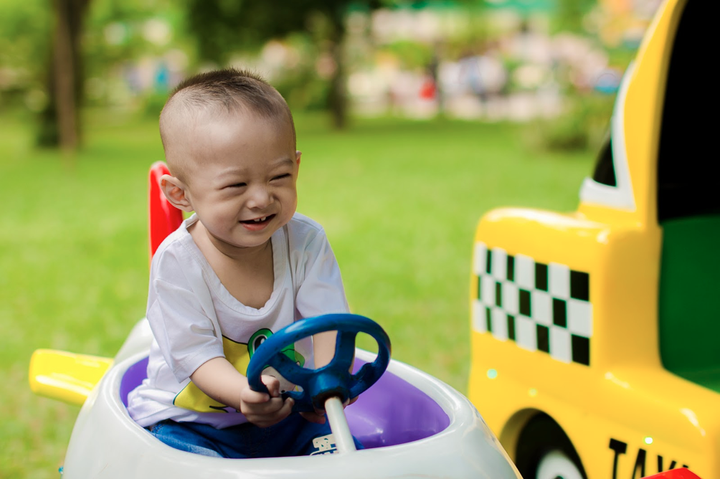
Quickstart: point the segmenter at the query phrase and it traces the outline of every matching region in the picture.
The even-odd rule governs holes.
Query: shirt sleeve
[[[297,272],[297,277],[299,281],[299,286],[296,298],[296,307],[300,317],[304,318],[333,313],[347,313],[349,309],[339,267],[337,261],[325,234],[322,228],[307,241]]]
[[[223,357],[222,337],[218,327],[217,319],[213,320],[214,310],[204,299],[203,294],[213,304],[206,285],[202,279],[202,268],[194,262],[178,256],[177,252],[165,250],[154,261],[151,269],[147,316],[148,321],[163,357],[179,382],[186,380],[204,363],[216,357]]]

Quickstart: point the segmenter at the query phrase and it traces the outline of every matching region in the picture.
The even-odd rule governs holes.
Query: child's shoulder
[[[300,213],[296,212],[293,216],[288,224],[288,226],[291,235],[295,233],[306,234],[325,234],[324,229],[318,222]]]
[[[178,228],[164,239],[158,247],[153,256],[153,263],[160,261],[166,261],[171,258],[178,260],[187,256],[196,256],[193,253],[194,242],[187,228],[197,221],[197,217],[194,215],[190,218],[184,220]]]
[[[290,247],[294,249],[314,249],[318,246],[312,246],[321,244],[327,241],[324,228],[316,221],[302,214],[296,212],[290,221],[287,225],[287,230],[289,238]]]

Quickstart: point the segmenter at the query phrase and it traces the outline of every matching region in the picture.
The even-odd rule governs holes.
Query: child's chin
[[[270,240],[271,234],[260,234],[253,238],[241,238],[236,241],[232,243],[235,247],[240,248],[255,248],[260,247],[268,243]]]

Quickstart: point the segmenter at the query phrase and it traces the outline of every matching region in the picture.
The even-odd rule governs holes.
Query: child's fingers
[[[267,375],[262,375],[260,380],[264,383],[272,397],[280,397],[280,381],[276,377]]]
[[[245,416],[254,415],[270,415],[277,414],[288,407],[287,403],[290,401],[290,409],[294,403],[290,397],[284,401],[282,397],[270,398],[266,394],[260,393],[255,393],[247,398],[245,397],[241,397],[241,411]],[[260,395],[264,396],[263,400],[258,400],[256,395]]]
[[[261,376],[261,380],[268,390],[269,394],[264,392],[254,391],[248,387],[241,392],[241,400],[247,403],[258,404],[266,402],[273,398],[278,398],[280,395],[280,381],[274,377],[265,375]]]
[[[247,412],[243,412],[249,421],[259,427],[268,427],[278,423],[288,417],[292,410],[295,401],[290,398],[284,401],[280,398],[273,398],[265,404],[252,406]]]
[[[249,388],[245,388],[241,393],[241,411],[249,421],[259,427],[268,427],[278,423],[287,417],[292,411],[295,401],[291,398],[284,400],[280,396],[280,382],[276,377],[262,375],[261,379],[268,389],[270,394],[253,391]]]
[[[248,410],[254,414],[261,415],[270,415],[278,413],[285,406],[282,398],[272,398],[267,401],[262,403],[248,404]]]
[[[266,393],[254,391],[248,388],[241,392],[240,398],[243,403],[252,404],[261,404],[266,403],[271,400],[271,396]]]
[[[291,414],[292,412],[293,407],[295,403],[293,399],[291,398],[287,398],[286,400],[285,398],[282,408],[278,412],[278,416],[281,417],[281,420],[285,418]]]

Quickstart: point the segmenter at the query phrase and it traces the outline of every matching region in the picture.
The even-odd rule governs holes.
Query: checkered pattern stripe
[[[485,243],[477,242],[475,246],[474,273],[478,279],[477,297],[473,303],[472,319],[474,331],[492,334],[495,338],[503,341],[512,340],[519,346],[530,351],[544,351],[556,359],[568,363],[590,364],[590,341],[593,330],[592,303],[589,296],[590,278],[588,273],[573,270],[565,265],[554,263],[544,264],[522,254],[512,256],[500,248],[489,249]]]

